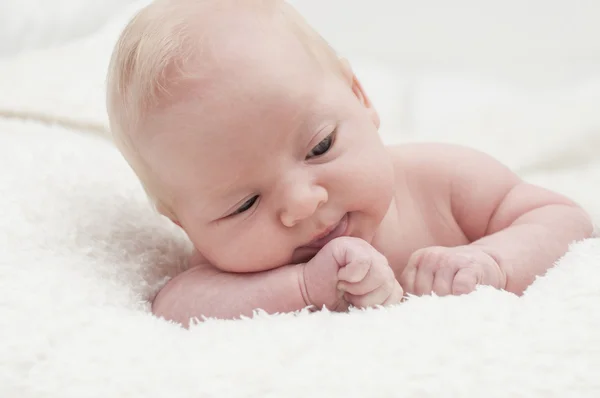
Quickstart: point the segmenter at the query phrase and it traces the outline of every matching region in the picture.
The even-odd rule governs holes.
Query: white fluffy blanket
[[[122,20],[94,36],[58,49],[36,52],[0,62],[0,188],[0,397],[57,397],[456,397],[475,396],[498,397],[600,397],[600,242],[594,238],[574,245],[560,262],[520,298],[484,287],[469,296],[416,298],[394,308],[357,311],[348,314],[306,313],[269,316],[262,314],[240,321],[207,321],[187,331],[149,315],[148,299],[165,280],[184,266],[189,244],[179,231],[151,211],[134,176],[109,142],[96,134],[105,128],[102,87],[107,55]],[[597,158],[597,114],[588,111],[599,97],[592,84],[587,91],[560,92],[534,109],[533,116],[526,120],[520,112],[524,97],[505,93],[495,104],[496,115],[504,114],[516,140],[502,145],[497,135],[482,136],[480,118],[463,119],[462,132],[443,139],[478,144],[521,170],[529,179],[572,196],[586,206],[598,221],[600,164]],[[386,71],[363,62],[362,69],[383,109],[393,109],[381,82]],[[431,128],[410,138],[443,138]],[[406,138],[383,131],[389,142]],[[543,130],[554,132],[548,140],[539,140]],[[429,112],[440,121],[443,110]],[[490,129],[502,130],[501,118]]]

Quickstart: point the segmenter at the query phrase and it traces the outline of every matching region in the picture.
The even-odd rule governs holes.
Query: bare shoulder
[[[478,150],[457,145],[445,144],[410,144],[390,149],[397,173],[404,173],[409,188],[428,196],[438,198],[438,204],[450,209],[452,216],[461,227],[466,236],[473,240],[481,236],[486,230],[490,219],[502,201],[511,190],[522,182],[516,174],[498,160]]]
[[[464,146],[454,144],[438,143],[412,143],[388,147],[395,165],[406,169],[416,173],[423,173],[434,172],[439,175],[449,172],[471,171],[474,167],[478,169],[490,167],[504,171],[509,171],[508,168],[496,159],[485,153],[475,149]]]
[[[513,171],[496,159],[485,153],[475,149],[459,145],[439,143],[414,143],[390,147],[389,148],[396,172],[406,176],[407,181],[422,186],[434,185],[438,190],[448,186],[448,189],[470,189],[474,186],[483,187],[491,183],[501,190],[516,184],[521,180]]]
[[[399,187],[404,186],[409,190],[412,196],[418,196],[420,201],[425,199],[429,201],[435,198],[445,198],[449,196],[451,179],[447,168],[457,165],[453,158],[458,158],[462,148],[450,145],[429,143],[412,143],[388,147]]]

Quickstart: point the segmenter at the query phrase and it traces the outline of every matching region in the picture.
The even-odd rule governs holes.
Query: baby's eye
[[[320,156],[328,152],[330,149],[333,143],[334,139],[334,133],[331,133],[314,147],[312,149],[308,154],[306,157],[307,160],[311,158]]]
[[[232,216],[245,212],[251,208],[257,200],[259,196],[255,195],[242,204],[239,208],[234,211],[231,215]]]

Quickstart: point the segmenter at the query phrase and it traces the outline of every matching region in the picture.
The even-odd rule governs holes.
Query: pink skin
[[[407,290],[417,295],[434,293],[440,296],[465,294],[474,291],[477,285],[488,285],[500,288],[505,288],[507,276],[496,260],[484,251],[477,247],[468,245],[451,248],[441,247],[429,247],[418,250],[411,257],[401,277],[403,284]]]
[[[186,325],[191,317],[234,318],[260,308],[270,313],[294,311],[310,305],[344,311],[349,305],[365,307],[400,303],[403,294],[458,294],[471,292],[480,283],[519,294],[567,250],[569,242],[589,237],[593,229],[588,217],[577,205],[562,196],[525,183],[504,166],[480,152],[454,146],[425,144],[386,148],[377,134],[380,119],[347,63],[342,63],[341,73],[321,67],[307,55],[300,42],[284,34],[272,35],[259,31],[240,39],[241,46],[270,42],[250,53],[240,50],[231,40],[220,72],[214,74],[212,84],[218,87],[218,94],[204,94],[206,86],[192,87],[190,95],[154,116],[146,125],[152,133],[138,143],[140,152],[163,191],[168,193],[175,222],[185,230],[197,249],[192,261],[192,268],[171,280],[154,299],[153,313]],[[280,48],[276,54],[264,49]]]
[[[140,144],[140,151],[152,166],[154,175],[165,191],[169,191],[178,222],[207,261],[221,270],[232,272],[258,272],[308,260],[319,250],[310,244],[347,215],[347,234],[371,242],[392,201],[394,182],[393,165],[389,154],[378,136],[378,118],[350,70],[344,77],[323,70],[298,49],[291,55],[293,67],[269,71],[261,64],[237,73],[243,84],[228,79],[223,81],[220,94],[210,101],[195,100],[179,103],[168,110],[178,118],[164,117],[151,123],[154,127],[166,125],[171,127],[152,135],[152,139]],[[330,151],[320,156],[307,159],[307,154],[330,134],[334,136]],[[256,194],[260,197],[245,213],[231,214]],[[248,101],[257,89],[262,91],[261,101]],[[225,109],[235,109],[235,117],[220,117]],[[276,75],[276,79],[266,79],[270,74]]]
[[[361,308],[373,306],[397,304],[402,300],[403,290],[396,278],[385,256],[379,252],[364,240],[351,237],[340,237],[329,242],[305,265],[301,267],[301,288],[303,288],[303,296],[307,305],[325,306],[330,309],[338,311],[347,309],[349,304]]]

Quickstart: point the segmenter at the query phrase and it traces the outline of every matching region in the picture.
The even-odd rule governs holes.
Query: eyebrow
[[[236,178],[232,180],[228,179],[218,184],[214,184],[210,192],[206,196],[213,200],[229,200],[233,197],[238,195],[237,191],[240,191],[239,187],[239,183],[241,180],[241,178]]]
[[[310,145],[310,142],[324,129],[331,125],[337,125],[337,121],[327,117],[330,113],[327,106],[323,106],[315,107],[314,104],[309,108],[309,112],[299,112],[295,115],[295,119],[293,124],[296,132],[290,142],[290,147],[296,147],[303,144],[302,149],[306,149],[305,146]],[[249,194],[252,192],[240,192],[246,189],[239,187],[242,178],[242,173],[237,172],[233,178],[222,179],[218,184],[214,184],[211,188],[210,193],[206,195],[212,201],[220,202],[237,200],[241,202],[243,194]],[[309,113],[310,117],[304,116]],[[297,121],[298,117],[302,120]]]

